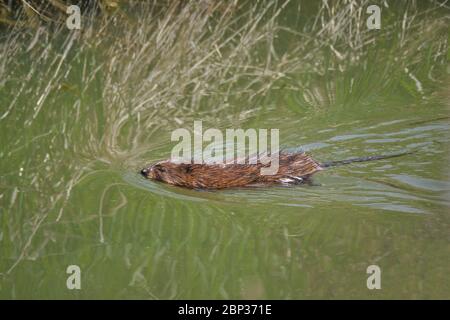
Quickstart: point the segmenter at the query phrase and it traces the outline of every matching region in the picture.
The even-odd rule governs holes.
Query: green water
[[[166,107],[148,103],[135,112],[133,108],[145,99],[145,91],[153,87],[138,71],[147,68],[137,62],[133,69],[121,68],[132,63],[132,52],[120,57],[115,44],[104,40],[102,46],[86,45],[85,39],[70,40],[71,34],[65,30],[60,37],[40,42],[33,49],[27,49],[35,34],[11,39],[11,34],[3,30],[1,52],[8,64],[2,65],[0,84],[0,297],[4,299],[19,298],[207,299],[412,298],[449,298],[450,211],[449,141],[450,137],[448,64],[426,58],[437,52],[426,53],[409,69],[421,86],[391,59],[404,53],[389,47],[390,41],[382,43],[361,58],[366,60],[349,67],[343,73],[328,71],[324,74],[289,74],[289,82],[282,79],[261,98],[250,100],[229,92],[230,102],[213,105],[222,98],[203,98],[194,109],[171,97],[181,94],[170,87]],[[137,172],[146,164],[168,158],[174,143],[169,140],[172,130],[182,127],[192,130],[194,120],[204,120],[203,128],[279,128],[281,146],[303,148],[320,161],[410,151],[415,153],[402,157],[333,168],[316,174],[313,185],[213,191],[193,191],[144,180]],[[368,265],[378,265],[381,270],[381,290],[369,290],[366,285]],[[81,270],[81,290],[68,290],[66,267],[77,264]],[[94,69],[117,53],[117,75],[105,66],[96,74]],[[281,32],[279,41],[284,51],[289,52],[292,46]],[[287,14],[287,23],[296,28],[296,19]],[[171,69],[166,72],[175,77],[178,71]]]

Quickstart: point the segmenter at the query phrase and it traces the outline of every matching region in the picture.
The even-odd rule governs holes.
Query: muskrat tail
[[[391,158],[398,157],[414,153],[415,152],[401,152],[403,153],[398,153],[386,155],[371,156],[354,158],[346,159],[347,160],[327,161],[320,164],[321,168],[333,167],[337,166],[350,164],[356,162],[364,162],[378,160],[386,159]]]

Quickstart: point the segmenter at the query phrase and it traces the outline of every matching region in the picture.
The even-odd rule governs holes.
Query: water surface
[[[117,64],[125,83],[95,74],[93,70],[115,53],[108,45],[91,49],[82,41],[63,34],[63,45],[50,48],[60,53],[69,46],[67,57],[55,75],[67,74],[48,87],[57,65],[46,58],[34,63],[27,52],[28,38],[14,40],[17,46],[15,61],[17,67],[2,70],[7,79],[0,87],[0,134],[2,145],[0,152],[0,298],[60,298],[217,299],[394,298],[449,298],[449,272],[450,182],[448,169],[450,133],[448,75],[441,77],[437,85],[419,69],[414,70],[427,91],[420,93],[407,73],[391,73],[370,66],[364,71],[359,64],[340,75],[333,71],[321,76],[305,74],[288,75],[306,87],[292,89],[292,82],[273,88],[265,98],[251,101],[230,96],[232,104],[207,98],[191,109],[174,99],[175,107],[159,107],[138,98],[151,80],[134,81],[132,73],[120,67],[121,55]],[[174,144],[169,140],[172,130],[182,127],[192,130],[194,120],[204,120],[203,128],[279,128],[282,147],[304,149],[319,161],[338,160],[352,157],[407,152],[412,153],[402,157],[331,168],[315,175],[313,185],[284,186],[207,191],[188,190],[143,179],[137,172],[146,164],[168,158]],[[66,267],[73,264],[80,266],[82,273],[82,290],[66,289]],[[373,264],[380,266],[382,273],[382,290],[368,290],[366,268]],[[403,83],[413,91],[387,90],[380,79],[380,73],[392,83]],[[386,60],[388,44],[380,44],[379,54],[363,58]],[[121,100],[119,95],[136,94],[136,100]],[[287,15],[287,23],[296,28],[296,20]],[[281,45],[287,51],[291,50],[289,42]],[[355,87],[349,91],[350,78]],[[149,72],[156,78],[163,75]]]

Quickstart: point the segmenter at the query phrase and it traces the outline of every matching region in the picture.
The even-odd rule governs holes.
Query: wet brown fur
[[[221,189],[235,187],[241,187],[255,185],[265,185],[289,183],[300,183],[307,179],[316,172],[322,170],[320,164],[307,154],[302,152],[296,153],[281,153],[279,156],[279,168],[276,174],[272,175],[261,175],[261,168],[271,166],[265,165],[258,161],[256,164],[182,164],[170,162],[170,160],[159,162],[141,171],[146,178],[164,182],[173,185],[195,189]]]

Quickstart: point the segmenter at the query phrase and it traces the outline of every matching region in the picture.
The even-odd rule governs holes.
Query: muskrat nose
[[[143,176],[147,176],[148,171],[149,170],[145,168],[140,171],[140,172]]]

